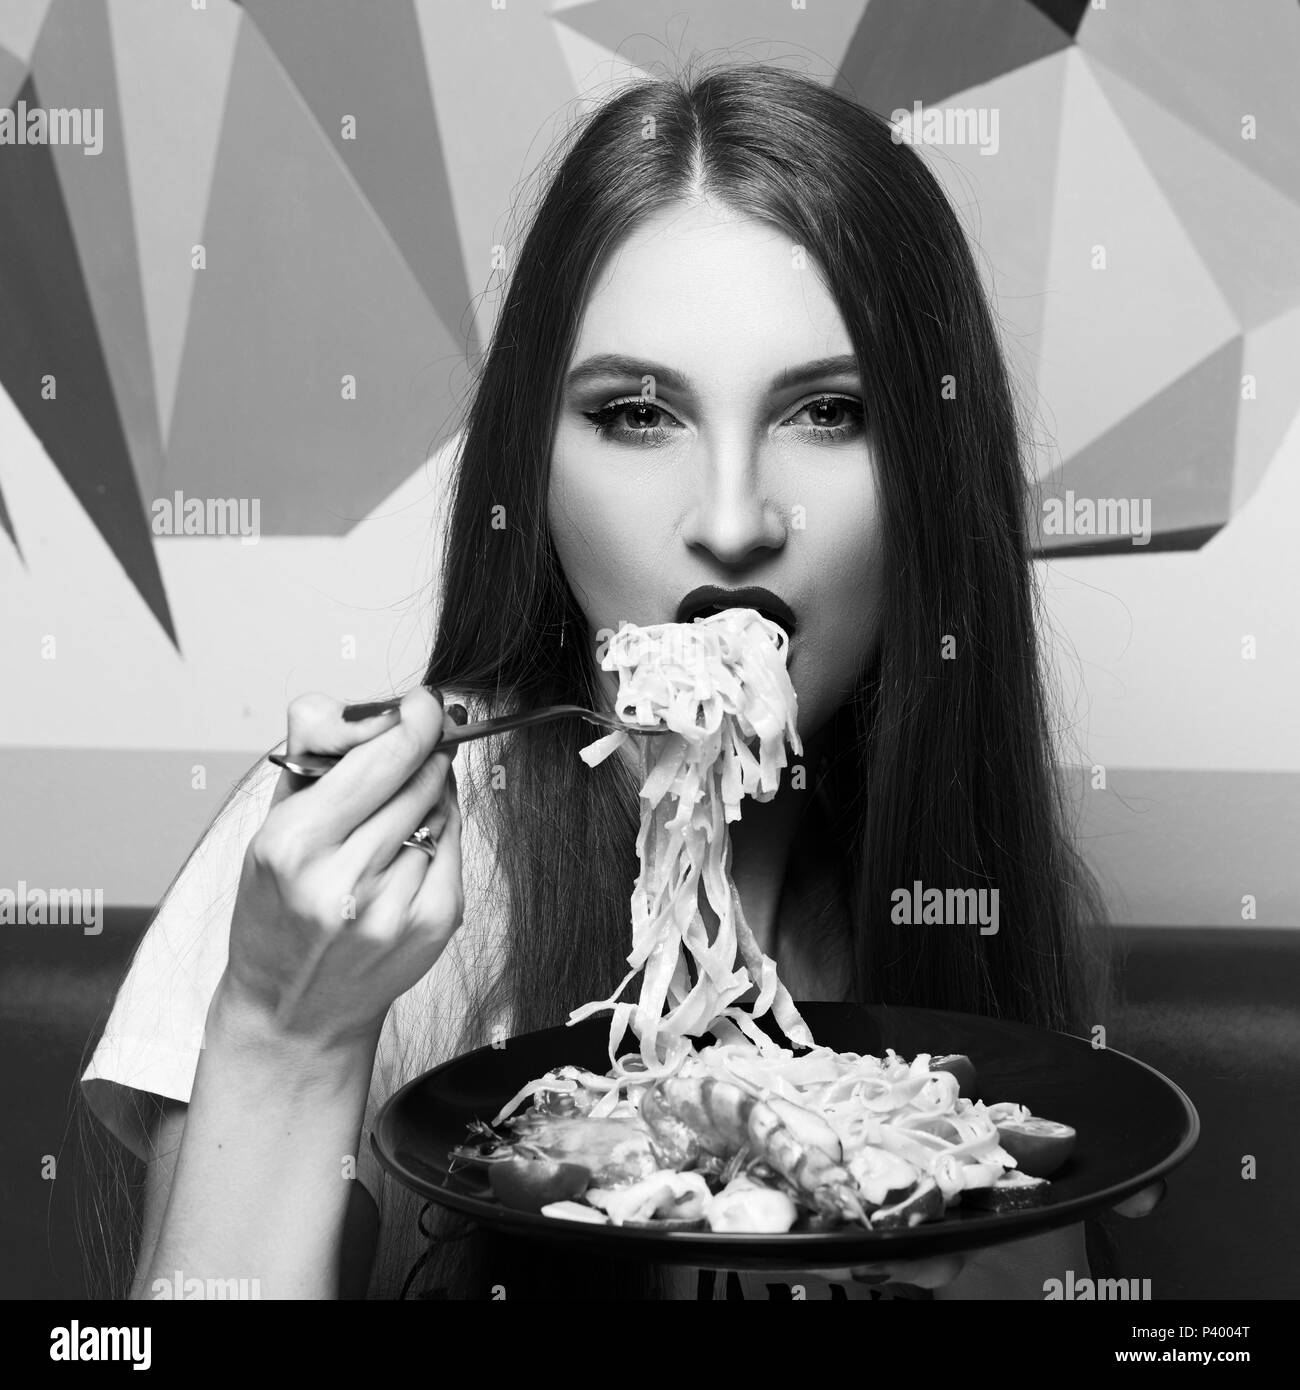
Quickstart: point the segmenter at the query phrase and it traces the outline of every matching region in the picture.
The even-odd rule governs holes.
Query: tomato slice
[[[959,1084],[959,1095],[972,1100],[978,1099],[977,1078],[975,1068],[969,1057],[964,1054],[950,1054],[931,1057],[930,1071],[946,1071],[956,1076]]]
[[[1076,1130],[1070,1126],[1040,1117],[1031,1117],[1021,1122],[1006,1122],[997,1125],[1000,1145],[1009,1154],[1017,1160],[1018,1170],[1030,1177],[1046,1177],[1055,1172],[1068,1160],[1074,1150],[1076,1142]]]
[[[871,1230],[908,1229],[923,1222],[935,1219],[943,1214],[945,1205],[942,1191],[932,1178],[924,1177],[907,1197],[891,1206],[881,1207],[871,1213],[869,1218]]]
[[[502,1204],[516,1210],[540,1213],[544,1206],[574,1198],[586,1190],[591,1180],[591,1170],[582,1165],[541,1157],[536,1158],[517,1156],[489,1164],[489,1180],[493,1193]]]
[[[1052,1184],[1044,1178],[1030,1176],[1016,1170],[1010,1170],[990,1187],[965,1189],[961,1195],[962,1204],[982,1210],[1001,1211],[1022,1210],[1043,1203],[1051,1190]]]

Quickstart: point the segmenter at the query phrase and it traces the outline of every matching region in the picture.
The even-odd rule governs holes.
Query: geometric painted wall
[[[479,342],[463,325],[471,294],[452,204],[500,192],[449,166],[435,95],[439,10],[407,0],[363,7],[352,0],[245,0],[241,14],[223,0],[199,11],[158,0],[56,0],[7,6],[0,16],[0,103],[103,108],[102,153],[42,144],[8,147],[0,164],[0,379],[160,622],[170,630],[168,603],[151,550],[148,504],[160,495],[259,497],[263,534],[340,535],[445,438],[456,361]],[[1002,303],[1017,341],[1039,339],[1032,384],[1054,412],[1042,463],[1045,496],[1149,498],[1152,545],[1199,546],[1249,497],[1300,398],[1300,379],[1285,370],[1300,345],[1300,110],[1291,91],[1300,51],[1300,11],[1283,1],[1243,6],[1169,0],[1094,10],[1085,0],[875,0],[834,7],[831,20],[772,16],[839,65],[839,83],[877,111],[971,107],[997,111],[997,147],[941,146],[944,179],[979,179],[980,246],[1016,294]],[[675,12],[671,1],[603,0],[555,12],[550,22],[647,65],[660,56],[649,36]],[[1240,430],[1241,379],[1249,372],[1272,403],[1271,428]],[[747,7],[720,5],[701,17],[695,45],[731,41]],[[1043,549],[1118,549],[1129,541],[1070,530]],[[493,109],[468,103],[453,119],[490,137]],[[0,503],[0,524],[17,546],[23,523]],[[571,91],[534,91],[537,115]],[[528,76],[526,50],[493,48]],[[62,394],[41,394],[52,373]]]
[[[1293,94],[1300,65],[1300,6],[1266,0],[1227,6],[1212,0],[1151,0],[1096,9],[1086,3],[877,2],[869,5],[846,55],[846,75],[868,103],[885,112],[916,101],[999,109],[1002,142],[996,158],[964,146],[946,147],[937,163],[956,202],[971,202],[979,242],[1003,279],[1001,305],[1012,340],[1032,345],[1031,369],[1041,410],[1043,496],[1150,498],[1153,547],[1194,548],[1216,533],[1253,492],[1300,404],[1300,157],[1300,105]],[[1131,549],[1128,538],[1044,537],[1044,552]],[[944,58],[927,74],[929,55],[941,45]]]
[[[102,108],[101,153],[68,145],[0,143],[0,635],[19,678],[0,689],[0,771],[36,777],[29,755],[43,754],[50,808],[64,803],[57,757],[97,751],[109,800],[129,759],[207,751],[235,761],[279,737],[287,696],[313,685],[356,699],[407,681],[421,665],[443,450],[459,426],[469,367],[490,334],[503,275],[493,264],[527,215],[532,172],[568,123],[623,82],[701,56],[791,65],[878,110],[997,114],[997,141],[920,144],[974,240],[1032,433],[1041,496],[1034,507],[1059,663],[1086,762],[1183,778],[1300,774],[1300,755],[1281,730],[1300,672],[1283,635],[1297,570],[1278,528],[1294,510],[1300,387],[1300,137],[1300,7],[1291,0],[1109,0],[855,0],[807,6],[632,0],[450,5],[443,0],[4,0],[0,7],[0,109]],[[173,495],[260,499],[260,545],[154,534],[150,508]],[[1150,543],[1045,527],[1051,503],[1126,498],[1149,506]],[[137,827],[203,824],[159,798],[170,770],[141,782]],[[1239,635],[1278,627],[1269,657],[1242,684]],[[39,835],[15,814],[0,837],[39,848]],[[33,655],[49,632],[63,637],[56,670]],[[1202,702],[1182,728],[1167,710],[1190,690]],[[338,657],[341,634],[358,637],[356,659]]]

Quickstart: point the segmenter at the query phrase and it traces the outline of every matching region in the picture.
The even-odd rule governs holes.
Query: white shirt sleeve
[[[266,815],[279,772],[264,762],[251,771],[185,865],[142,938],[115,1000],[101,1039],[80,1082],[89,1108],[125,1146],[142,1158],[148,1157],[137,1091],[188,1103],[199,1057],[208,1008],[227,963],[229,935],[237,889],[248,843]]]

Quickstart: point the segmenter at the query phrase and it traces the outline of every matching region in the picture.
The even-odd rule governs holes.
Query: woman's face
[[[553,447],[548,506],[552,538],[570,585],[584,611],[594,648],[600,630],[678,621],[681,601],[700,585],[766,587],[789,606],[796,620],[788,667],[798,696],[800,736],[814,735],[848,696],[860,662],[874,649],[881,587],[882,540],[872,455],[864,419],[863,388],[839,311],[817,272],[778,231],[713,206],[677,205],[638,229],[611,258],[594,284],[567,373]],[[604,673],[613,700],[617,677]]]

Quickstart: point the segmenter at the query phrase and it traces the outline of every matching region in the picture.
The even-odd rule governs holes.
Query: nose
[[[763,552],[780,550],[786,542],[787,524],[778,507],[771,501],[760,461],[752,449],[739,445],[712,448],[703,454],[695,485],[696,491],[683,526],[683,539],[690,548],[705,550],[726,567],[742,567]]]

